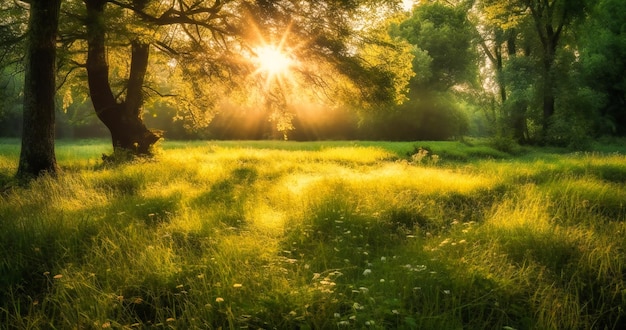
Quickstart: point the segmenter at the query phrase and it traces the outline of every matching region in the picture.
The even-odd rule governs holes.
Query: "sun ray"
[[[255,61],[258,66],[258,71],[262,72],[270,76],[286,74],[290,68],[293,62],[289,55],[282,50],[280,46],[270,45],[264,45],[254,49],[256,56]]]
[[[250,41],[249,55],[250,63],[255,67],[252,76],[262,77],[265,82],[265,88],[269,88],[273,84],[281,85],[288,84],[296,84],[296,76],[301,69],[302,63],[297,56],[298,50],[303,47],[303,43],[292,44],[291,35],[291,25],[290,23],[282,33],[269,35],[262,32],[256,24],[252,24],[257,37]]]

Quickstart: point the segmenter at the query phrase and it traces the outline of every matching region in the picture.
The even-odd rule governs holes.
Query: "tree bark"
[[[555,111],[555,100],[553,72],[552,71],[555,60],[556,49],[562,32],[567,20],[567,11],[564,7],[560,13],[555,12],[558,5],[557,1],[553,2],[547,2],[537,1],[532,3],[528,7],[530,10],[538,36],[542,46],[542,59],[543,65],[542,78],[543,82],[542,91],[543,111],[541,139],[545,142],[548,136],[548,131],[550,127],[552,117]],[[559,4],[564,6],[567,4]]]
[[[38,177],[44,173],[56,174],[58,170],[54,149],[55,129],[55,104],[54,99],[56,91],[55,78],[56,44],[60,7],[61,0],[30,0],[29,37],[26,55],[23,112],[23,127],[21,151],[17,174],[18,178]]]
[[[543,135],[542,138],[544,142],[547,137],[551,122],[552,117],[555,111],[555,103],[554,82],[552,68],[554,63],[556,50],[556,40],[553,41],[544,46],[543,73],[543,114],[542,131]]]
[[[526,112],[527,104],[524,102],[516,102],[509,107],[511,112],[509,115],[511,120],[511,124],[513,129],[513,137],[518,143],[523,144],[527,142],[526,132],[527,130],[527,116]],[[517,33],[515,29],[512,29],[507,32],[508,34],[506,38],[507,50],[507,54],[509,59],[515,58],[517,55],[517,42],[516,44]]]
[[[142,119],[143,93],[142,89],[145,75],[147,71],[149,52],[149,44],[138,41],[133,41],[131,47],[131,68],[126,87],[126,99],[120,103],[114,96],[109,80],[109,69],[106,57],[106,29],[104,17],[106,1],[102,0],[86,0],[87,14],[88,47],[87,68],[89,89],[93,106],[98,117],[110,131],[114,149],[122,149],[130,151],[136,154],[149,154],[151,146],[160,139],[160,135],[147,129]]]

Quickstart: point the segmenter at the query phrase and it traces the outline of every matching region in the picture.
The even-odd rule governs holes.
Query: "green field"
[[[511,154],[496,150],[486,143],[436,142],[224,142],[206,141],[162,143],[154,159],[104,165],[100,155],[112,152],[107,141],[58,142],[57,156],[62,172],[57,178],[43,177],[23,187],[13,182],[19,156],[19,141],[0,139],[0,327],[26,329],[174,328],[179,329],[337,329],[626,329],[626,156],[622,147],[597,147],[594,153],[516,147]]]

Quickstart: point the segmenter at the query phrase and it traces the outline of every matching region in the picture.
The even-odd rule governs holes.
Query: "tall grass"
[[[107,142],[62,143],[57,147],[62,173],[58,178],[42,177],[26,187],[11,185],[10,178],[16,169],[18,150],[6,140],[0,147],[0,172],[9,188],[0,193],[0,322],[4,328],[258,328],[543,329],[620,329],[626,325],[625,248],[625,156],[618,154],[545,154],[533,149],[521,156],[502,154],[482,144],[337,142],[302,143],[232,142],[167,142],[154,160],[102,165],[99,155],[111,152]],[[429,151],[427,158],[409,157],[420,149]]]

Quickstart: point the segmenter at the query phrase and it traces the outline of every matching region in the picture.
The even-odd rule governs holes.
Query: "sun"
[[[289,71],[294,61],[285,51],[276,46],[270,45],[264,45],[254,49],[255,57],[255,62],[258,67],[257,71],[267,74],[268,78],[273,76],[286,75]]]

